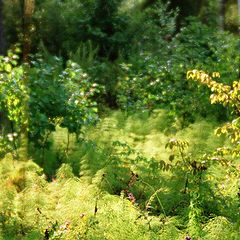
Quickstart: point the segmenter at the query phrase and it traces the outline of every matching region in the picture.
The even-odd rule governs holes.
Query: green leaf
[[[11,72],[12,68],[13,67],[9,64],[7,64],[4,66],[4,70],[9,73]]]
[[[15,60],[13,60],[11,61],[12,65],[16,66],[17,65],[17,61]]]
[[[175,155],[170,155],[169,157],[169,161],[173,161],[175,157]]]

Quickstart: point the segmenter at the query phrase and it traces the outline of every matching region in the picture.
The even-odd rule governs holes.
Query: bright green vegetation
[[[209,240],[240,240],[240,81],[240,59],[239,20],[237,10],[237,1],[231,0],[171,1],[160,0],[0,0],[0,223],[0,240],[31,239],[41,240],[110,239]]]
[[[188,169],[181,165],[177,168],[171,167],[171,161],[181,160],[176,153],[176,159],[171,159],[173,152],[165,149],[166,142],[174,138],[191,142],[188,151],[192,153],[192,158],[196,159],[203,154],[223,145],[226,140],[215,136],[213,132],[218,122],[212,119],[200,119],[186,128],[180,130],[174,121],[170,121],[166,111],[157,111],[150,115],[146,113],[133,114],[129,116],[119,111],[115,112],[110,111],[95,127],[86,130],[86,140],[76,144],[71,134],[67,154],[63,153],[67,146],[67,132],[59,128],[53,137],[54,144],[47,154],[48,158],[45,164],[45,172],[52,172],[52,167],[51,163],[57,153],[64,163],[57,171],[56,176],[48,182],[41,168],[31,161],[21,162],[15,160],[8,154],[1,162],[1,212],[5,214],[2,220],[2,239],[9,239],[41,239],[48,230],[50,239],[125,239],[127,233],[129,239],[182,239],[189,234],[197,239],[230,239],[239,239],[239,212],[238,183],[235,171],[223,166],[213,164],[201,173],[201,182],[196,182]],[[189,183],[185,189],[186,174],[189,174]],[[198,198],[197,205],[192,199]],[[169,168],[165,164],[170,163]]]

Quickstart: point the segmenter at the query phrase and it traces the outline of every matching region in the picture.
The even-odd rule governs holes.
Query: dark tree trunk
[[[35,0],[24,0],[23,5],[22,3],[23,19],[23,60],[24,62],[28,62],[28,58],[31,51],[31,35],[32,21],[32,17],[34,10],[35,4]]]
[[[22,25],[23,37],[22,41],[23,61],[26,63],[30,62],[29,61],[29,55],[31,52],[31,47],[32,29],[33,25],[32,24],[32,18],[34,10],[35,4],[35,0],[23,0],[19,3],[21,3],[22,15]],[[29,112],[29,96],[25,96],[27,97],[23,100],[24,109],[23,112],[24,116],[24,120],[25,120],[22,126],[21,133],[21,147],[19,151],[19,155],[22,160],[27,160],[28,158],[28,134]],[[23,78],[23,83],[26,87],[27,90],[28,88],[28,71],[29,65],[25,64],[25,75]]]
[[[226,8],[227,0],[220,0],[220,27],[223,29],[225,29],[225,16]]]
[[[3,0],[0,0],[0,55],[4,55],[5,53],[5,44],[4,33],[3,18]]]

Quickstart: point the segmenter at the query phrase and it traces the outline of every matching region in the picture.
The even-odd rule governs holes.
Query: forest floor
[[[213,130],[220,124],[213,119],[199,119],[183,129],[179,121],[174,121],[165,110],[158,110],[149,115],[147,112],[128,115],[119,111],[109,111],[96,126],[84,129],[85,140],[80,140],[77,144],[74,135],[68,136],[67,131],[59,128],[52,137],[52,144],[51,149],[45,152],[44,159],[40,159],[40,150],[31,155],[33,159],[44,166],[44,171],[31,160],[24,162],[15,161],[9,153],[0,163],[1,191],[0,195],[1,229],[1,239],[134,239],[220,239],[239,239],[239,204],[238,175],[231,169],[218,164],[211,165],[198,177],[189,170],[189,166],[180,162],[189,159],[200,159],[203,154],[210,153],[218,147],[230,144],[224,137],[216,137]],[[190,146],[179,153],[178,149],[166,149],[166,144],[170,142],[188,142]],[[238,159],[232,164],[239,169],[240,166]]]

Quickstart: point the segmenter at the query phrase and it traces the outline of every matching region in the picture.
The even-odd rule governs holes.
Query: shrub
[[[203,116],[212,115],[217,115],[220,120],[226,118],[226,110],[219,105],[214,107],[209,104],[208,99],[208,90],[199,87],[194,83],[186,81],[185,73],[187,70],[197,66],[208,69],[214,69],[223,72],[222,82],[228,83],[234,80],[238,75],[238,67],[239,57],[237,54],[239,46],[238,39],[231,35],[214,31],[212,28],[206,26],[198,21],[191,19],[189,24],[181,29],[181,30],[173,39],[170,43],[165,42],[165,44],[159,47],[159,52],[154,53],[144,52],[131,58],[130,61],[121,64],[122,72],[119,77],[117,96],[118,103],[121,108],[128,110],[141,109],[153,109],[157,107],[163,107],[169,109],[173,115],[181,117],[183,125],[193,121],[196,112]]]

